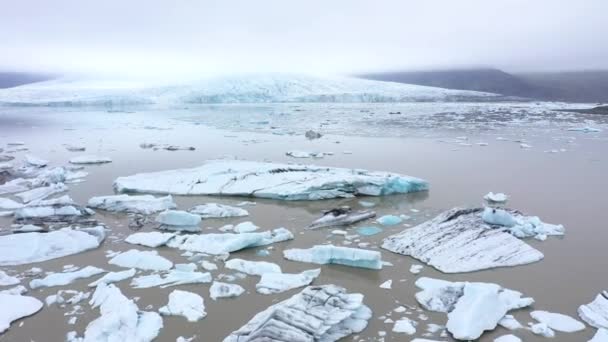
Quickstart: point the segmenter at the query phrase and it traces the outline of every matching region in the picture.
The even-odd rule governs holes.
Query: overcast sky
[[[239,1],[169,0],[2,0],[0,11],[0,70],[15,70],[174,74],[221,72],[277,71],[333,73],[480,66],[495,66],[509,71],[536,70],[608,69],[608,0],[389,0],[322,0],[291,1],[247,0]]]

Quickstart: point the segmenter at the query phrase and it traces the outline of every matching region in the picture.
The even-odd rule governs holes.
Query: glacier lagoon
[[[403,316],[418,322],[416,336],[443,341],[440,330],[425,336],[431,324],[446,325],[445,314],[412,308],[410,314],[393,311],[399,306],[415,306],[416,279],[423,276],[452,281],[490,282],[521,291],[535,300],[534,308],[510,311],[523,325],[532,321],[531,310],[544,310],[577,317],[577,307],[590,302],[606,285],[604,245],[608,234],[598,213],[605,207],[604,195],[608,190],[604,176],[608,170],[605,153],[608,142],[608,118],[550,110],[571,106],[557,103],[501,102],[422,102],[416,103],[317,103],[185,105],[159,108],[141,105],[112,107],[0,107],[0,154],[16,157],[7,162],[19,167],[28,153],[48,161],[50,167],[69,165],[68,160],[85,154],[111,157],[112,163],[84,166],[84,181],[68,185],[68,196],[83,206],[93,197],[113,194],[113,182],[120,177],[140,173],[197,167],[207,160],[232,158],[283,163],[295,162],[284,153],[291,150],[334,152],[306,163],[325,166],[393,172],[423,178],[431,184],[430,191],[378,197],[343,198],[318,201],[279,201],[270,199],[206,196],[173,196],[179,211],[209,202],[246,208],[248,217],[202,219],[202,233],[220,233],[223,226],[251,220],[262,232],[284,226],[294,234],[294,240],[232,252],[230,258],[277,263],[285,274],[298,274],[313,267],[309,264],[287,261],[282,256],[285,249],[308,248],[322,243],[380,251],[386,264],[380,271],[336,265],[313,265],[323,270],[313,285],[333,284],[347,288],[348,293],[362,293],[373,314],[366,329],[357,334],[365,341],[377,340],[379,331],[387,331],[387,340],[398,340],[404,336],[391,333],[393,323],[384,323],[388,317],[397,322]],[[431,219],[443,211],[456,206],[478,207],[489,190],[509,193],[509,205],[567,227],[566,236],[539,241],[527,238],[526,242],[546,255],[542,261],[529,265],[448,275],[426,266],[418,276],[407,271],[419,261],[379,249],[383,239]],[[175,289],[196,293],[205,299],[206,317],[192,325],[182,318],[165,316],[157,341],[173,341],[179,336],[198,336],[200,340],[221,341],[271,305],[301,292],[301,288],[274,295],[262,295],[255,292],[259,277],[245,276],[224,267],[220,257],[202,257],[220,267],[211,273],[214,280],[242,285],[247,291],[238,297],[212,301],[209,296],[210,283],[181,285],[174,288],[133,288],[128,279],[115,284],[128,299],[138,297],[137,307],[148,312],[158,312]],[[107,263],[113,254],[131,249],[154,250],[176,264],[186,264],[196,257],[176,248],[152,248],[127,244],[123,240],[134,232],[129,226],[135,215],[95,209],[94,219],[108,226],[107,237],[99,248],[34,264],[5,267],[1,270],[20,277],[23,286],[33,279],[32,266],[47,272],[63,272],[66,265],[92,266],[115,272],[126,270]],[[63,341],[67,333],[75,330],[81,337],[89,322],[100,316],[98,310],[84,301],[59,307],[45,307],[36,314],[13,323],[2,337],[8,340]],[[371,225],[371,221],[338,228],[347,234],[331,235],[333,228],[304,229],[327,209],[349,206],[355,210],[367,210],[359,201],[371,202],[377,215],[406,215],[411,218],[371,236],[357,236],[357,229]],[[77,280],[64,287],[30,290],[26,295],[43,300],[63,288],[86,292],[94,278]],[[511,332],[526,341],[548,341],[525,330],[508,331],[500,327],[483,335],[481,341],[488,341]],[[551,341],[587,341],[596,331],[589,327],[579,333],[557,333]],[[0,235],[10,234],[11,217],[0,217]],[[310,129],[322,133],[321,139],[308,140],[303,134]],[[156,231],[154,215],[139,231]],[[165,145],[192,146],[195,150],[165,150]],[[602,129],[598,132],[569,131],[586,126]],[[381,289],[378,285],[392,279],[392,290]],[[65,146],[85,146],[87,151],[70,151]],[[138,271],[136,277],[148,275],[149,271]],[[25,145],[8,145],[21,140]],[[533,147],[521,149],[522,142]],[[67,321],[77,316],[74,325]],[[15,199],[9,193],[0,196]],[[352,336],[342,340],[355,341]]]

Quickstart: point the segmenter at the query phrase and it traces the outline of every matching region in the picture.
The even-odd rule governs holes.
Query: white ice
[[[210,283],[212,280],[211,274],[207,272],[195,272],[196,265],[192,264],[187,265],[195,267],[183,267],[180,269],[174,269],[162,274],[154,274],[137,277],[132,280],[131,286],[135,288],[147,288],[159,286],[162,288],[187,284],[191,284]]]
[[[382,269],[382,262],[380,252],[355,248],[341,247],[330,245],[317,245],[307,249],[288,249],[283,252],[284,257],[289,260],[319,264],[338,264],[356,267],[375,269]]]
[[[162,246],[166,244],[170,240],[177,235],[174,233],[150,232],[140,232],[129,235],[124,241],[131,244],[141,245],[154,248]]]
[[[89,207],[101,209],[114,212],[123,212],[144,214],[146,215],[170,209],[175,209],[177,206],[170,195],[163,197],[155,197],[151,195],[113,195],[111,196],[101,196],[91,198],[88,202]]]
[[[284,292],[292,289],[309,285],[315,279],[320,275],[321,269],[312,269],[295,274],[279,273],[263,273],[260,280],[256,285],[256,292],[263,294],[275,294]]]
[[[508,200],[508,196],[506,194],[502,193],[496,193],[490,192],[484,196],[484,199],[489,202],[499,203],[503,203],[507,201]]]
[[[494,342],[521,342],[522,340],[516,336],[511,334],[507,334],[509,335],[504,335],[494,339]]]
[[[591,340],[587,341],[590,342],[608,342],[608,330],[603,328],[599,328]]]
[[[248,220],[240,223],[235,226],[234,225],[233,231],[236,233],[250,233],[255,231],[260,228]]]
[[[4,198],[0,198],[0,210],[12,210],[22,208],[24,205],[20,203],[14,201],[10,199]]]
[[[29,316],[39,311],[43,307],[43,303],[39,300],[33,297],[14,294],[0,293],[0,301],[2,309],[0,309],[0,334],[7,330],[12,322],[21,318]]]
[[[201,218],[199,215],[191,214],[185,211],[175,210],[167,210],[158,214],[155,221],[163,225],[172,226],[186,226],[190,227],[193,226],[197,226],[201,222]]]
[[[281,268],[278,264],[262,261],[251,261],[235,258],[236,259],[231,259],[225,262],[225,267],[229,269],[235,270],[246,274],[251,275],[261,276],[266,273],[282,273]]]
[[[8,275],[7,273],[1,270],[0,271],[0,286],[8,286],[15,285],[20,283],[20,279],[16,277]]]
[[[29,284],[32,289],[43,287],[47,287],[62,286],[67,285],[78,279],[86,278],[106,272],[103,269],[91,266],[87,266],[79,270],[73,272],[53,273],[48,275],[44,278],[31,280]]]
[[[68,161],[72,164],[101,164],[108,163],[112,162],[112,159],[107,157],[98,156],[92,155],[83,155],[85,156],[80,156],[72,158]]]
[[[133,277],[136,273],[136,269],[132,268],[124,271],[113,272],[109,272],[100,278],[93,282],[88,285],[90,287],[95,287],[101,283],[108,284],[118,282]]]
[[[26,155],[25,156],[25,161],[28,165],[36,167],[43,167],[47,165],[48,165],[49,161],[45,160],[33,155],[28,154]]]
[[[219,298],[228,298],[237,297],[241,295],[241,294],[245,292],[244,288],[237,284],[232,284],[214,281],[210,288],[210,295],[211,299],[215,300]]]
[[[531,317],[539,322],[544,323],[550,328],[557,331],[564,332],[576,332],[585,329],[585,325],[579,321],[569,316],[557,313],[553,313],[540,310],[530,312]]]
[[[169,242],[167,246],[187,251],[219,255],[236,251],[247,248],[267,245],[278,242],[290,240],[294,238],[293,234],[284,228],[279,228],[272,231],[267,231],[263,232],[234,234],[229,233],[223,234],[209,234],[187,235],[177,236]]]
[[[395,322],[392,331],[396,333],[404,333],[408,335],[412,335],[416,333],[416,329],[417,323],[414,321],[406,317],[403,317]]]
[[[244,217],[249,215],[248,211],[244,209],[237,207],[214,203],[206,203],[208,204],[198,205],[190,209],[189,212],[200,216],[204,219],[213,218]]]
[[[581,319],[582,319],[590,325],[597,328],[601,328],[608,329],[608,291],[603,291],[597,295],[593,301],[587,304],[581,305],[578,309],[578,313]]]
[[[208,314],[205,311],[205,307],[203,298],[197,294],[190,292],[179,290],[173,290],[169,296],[169,301],[167,305],[160,308],[159,311],[162,315],[173,315],[186,317],[189,322],[195,322],[203,318]]]
[[[67,191],[69,189],[62,183],[56,183],[44,186],[21,192],[15,195],[15,196],[20,198],[25,203],[31,202],[37,200],[41,200],[51,195]]]
[[[168,270],[173,267],[173,263],[169,260],[161,256],[159,256],[157,251],[143,251],[132,249],[131,250],[118,254],[108,261],[109,264],[115,265],[127,268],[135,268],[145,270],[150,270],[157,271]]]

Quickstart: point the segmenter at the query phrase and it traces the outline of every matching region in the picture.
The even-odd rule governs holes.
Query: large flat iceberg
[[[118,192],[135,192],[186,195],[224,195],[257,197],[290,200],[315,200],[363,195],[376,196],[428,190],[428,183],[421,179],[393,173],[306,165],[285,164],[232,160],[213,160],[205,162],[201,167],[140,174],[117,178],[113,184]]]
[[[337,264],[355,267],[374,269],[382,269],[381,253],[376,251],[345,247],[339,247],[331,245],[317,245],[307,249],[288,249],[283,252],[285,258],[289,260],[319,264]]]
[[[170,209],[175,209],[177,206],[171,196],[160,197],[156,197],[149,195],[132,196],[126,195],[112,195],[110,196],[101,196],[91,198],[88,202],[88,206],[114,212],[121,212],[136,213],[148,215],[153,213]]]

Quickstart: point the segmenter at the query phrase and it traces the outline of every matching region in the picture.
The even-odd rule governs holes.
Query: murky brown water
[[[592,300],[598,292],[608,287],[608,275],[606,271],[608,228],[604,215],[607,208],[608,134],[604,133],[587,134],[567,131],[559,127],[544,131],[507,128],[489,131],[445,132],[446,139],[467,134],[471,147],[439,141],[435,138],[391,138],[348,136],[328,136],[309,142],[302,135],[292,136],[224,131],[171,119],[171,115],[88,112],[50,113],[36,109],[13,111],[0,109],[0,146],[15,140],[25,141],[32,154],[50,160],[53,165],[64,165],[68,159],[81,153],[66,151],[62,144],[77,143],[87,146],[86,154],[108,155],[114,160],[111,164],[85,167],[90,174],[84,183],[70,185],[69,195],[79,203],[85,203],[91,196],[113,194],[112,183],[116,177],[141,172],[198,166],[205,160],[230,155],[245,159],[284,162],[298,161],[283,155],[288,150],[334,151],[335,155],[311,162],[322,165],[392,171],[425,178],[432,183],[428,193],[364,199],[374,202],[378,214],[406,214],[413,217],[406,224],[419,223],[448,208],[479,205],[487,191],[502,191],[512,196],[509,206],[540,217],[547,222],[565,224],[567,234],[562,238],[551,237],[543,242],[532,240],[526,241],[545,254],[545,260],[531,265],[447,276],[426,266],[420,275],[450,280],[494,282],[522,292],[536,300],[533,308],[576,316],[577,307]],[[132,289],[126,280],[118,284],[125,295],[136,299],[140,310],[151,304],[156,310],[167,302],[168,294],[176,288],[197,293],[204,297],[208,316],[197,323],[189,323],[182,317],[166,317],[158,341],[174,341],[179,336],[198,336],[197,341],[219,341],[246,322],[256,313],[298,291],[266,296],[255,293],[256,276],[236,281],[248,291],[236,299],[210,300],[208,284],[181,286],[173,288]],[[325,265],[315,284],[338,284],[353,292],[361,292],[374,314],[367,329],[358,336],[364,340],[379,340],[378,331],[387,331],[386,341],[409,341],[412,337],[391,333],[392,324],[385,324],[377,318],[388,314],[395,320],[402,316],[390,312],[401,303],[415,306],[415,276],[408,271],[414,259],[382,251],[383,259],[395,265],[379,271]],[[329,235],[331,230],[305,231],[304,227],[317,217],[322,209],[345,205],[359,208],[358,198],[312,202],[285,202],[256,199],[257,205],[248,207],[250,217],[237,220],[206,220],[202,226],[217,228],[227,223],[250,220],[262,228],[286,227],[296,234],[295,240],[275,245],[270,257],[259,257],[253,249],[234,253],[233,257],[276,262],[287,272],[296,272],[317,267],[317,265],[289,262],[282,258],[282,249],[310,246],[328,241],[340,246],[344,238]],[[0,341],[63,341],[68,331],[75,330],[82,334],[88,322],[100,316],[84,302],[76,325],[68,325],[65,313],[72,308],[46,307],[37,314],[14,323]],[[107,264],[105,251],[138,248],[119,241],[130,233],[125,216],[100,212],[95,216],[113,231],[100,249],[36,264],[2,269],[20,272],[35,266],[47,271],[61,271],[64,264],[92,265],[115,271],[120,269]],[[180,210],[209,201],[231,204],[241,202],[240,198],[175,197]],[[155,151],[138,148],[142,142],[195,146],[195,151]],[[424,334],[428,323],[445,324],[446,315],[424,312],[430,319],[421,321],[416,312],[409,317],[419,322],[417,337]],[[587,341],[596,330],[588,328],[577,334],[558,333],[552,341]],[[377,247],[383,238],[406,227],[386,227],[381,234],[360,239]],[[159,253],[177,263],[188,262],[176,249],[158,248]],[[497,135],[508,138],[525,137],[532,149],[521,149],[518,143],[496,140]],[[512,332],[526,341],[545,341],[527,330]],[[61,288],[30,290],[30,295],[42,299]],[[75,282],[60,289],[84,290],[92,278]],[[479,341],[490,341],[508,331],[498,327],[494,332],[484,334]],[[532,321],[528,309],[514,312],[522,324]],[[0,218],[0,233],[6,233],[11,223],[8,218]],[[377,287],[387,279],[393,279],[393,290],[384,290]],[[566,152],[551,154],[542,151],[565,148]],[[221,268],[212,275],[235,273]],[[479,140],[490,144],[484,147],[475,145]],[[435,333],[434,339],[447,340]],[[14,154],[19,159],[23,152]]]

